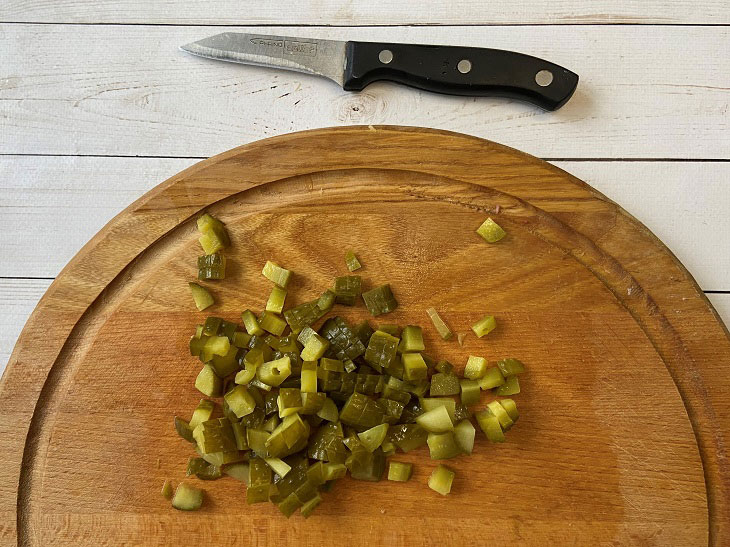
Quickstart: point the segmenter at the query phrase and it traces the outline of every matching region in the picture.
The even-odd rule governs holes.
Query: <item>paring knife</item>
[[[571,97],[578,83],[578,75],[560,66],[538,58],[515,52],[486,48],[327,40],[226,32],[185,45],[180,49],[195,55],[218,60],[280,68],[324,76],[336,82],[349,91],[359,91],[374,81],[387,80],[438,93],[467,96],[497,96],[513,98],[529,102],[548,110],[556,110]]]

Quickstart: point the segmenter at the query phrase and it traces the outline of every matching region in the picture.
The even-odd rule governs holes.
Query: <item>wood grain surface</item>
[[[730,422],[729,338],[709,303],[682,265],[645,227],[590,187],[553,166],[506,147],[463,135],[412,128],[356,127],[297,133],[251,144],[194,165],[137,200],[90,241],[55,280],[22,333],[0,385],[0,445],[6,461],[0,469],[0,536],[5,544],[187,544],[204,542],[254,544],[481,544],[499,541],[533,544],[727,545],[730,519],[725,444]],[[273,507],[244,505],[242,486],[229,479],[205,485],[209,501],[199,514],[175,513],[158,493],[163,478],[181,479],[189,450],[171,428],[171,415],[190,411],[198,397],[191,385],[199,366],[186,355],[187,337],[203,314],[192,311],[186,286],[198,252],[194,219],[205,208],[228,222],[235,248],[230,278],[214,287],[219,304],[211,311],[234,320],[244,307],[262,307],[267,284],[259,274],[262,261],[273,258],[296,269],[290,304],[309,299],[343,270],[342,249],[359,248],[367,285],[391,281],[402,306],[387,321],[426,323],[424,309],[433,304],[461,331],[487,310],[496,314],[501,328],[487,339],[468,338],[464,347],[426,336],[431,350],[462,365],[469,353],[521,357],[530,367],[517,401],[524,413],[504,446],[492,446],[480,437],[473,457],[451,461],[459,476],[448,501],[429,491],[424,482],[432,467],[423,448],[402,458],[417,462],[415,478],[406,485],[341,482],[313,518],[284,520]],[[487,214],[496,216],[510,235],[498,245],[486,245],[472,232]],[[362,307],[343,312],[351,319],[365,316]]]

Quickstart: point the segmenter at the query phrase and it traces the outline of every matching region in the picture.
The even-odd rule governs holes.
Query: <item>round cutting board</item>
[[[644,226],[592,188],[557,168],[513,149],[465,135],[415,128],[349,127],[291,134],[246,145],[197,164],[165,182],[128,207],[87,244],[54,281],[25,326],[0,385],[2,542],[27,545],[173,544],[178,545],[473,545],[518,543],[532,545],[673,545],[730,544],[726,441],[730,426],[730,343],[727,330],[688,272]],[[364,265],[361,272],[366,288],[390,281],[401,306],[383,322],[424,325],[428,352],[463,367],[468,355],[521,358],[528,368],[516,400],[522,415],[502,446],[490,444],[479,431],[474,454],[445,462],[457,472],[451,496],[444,498],[425,485],[434,464],[425,447],[394,459],[416,463],[410,483],[339,481],[311,518],[284,518],[272,504],[246,505],[243,485],[229,478],[201,485],[208,491],[204,508],[195,514],[175,511],[159,492],[164,479],[182,480],[191,448],[174,433],[172,415],[188,416],[201,396],[192,386],[200,364],[188,355],[187,342],[196,324],[210,313],[239,322],[242,309],[261,310],[271,286],[259,273],[267,258],[295,270],[286,305],[310,300],[346,272],[343,255],[354,248]],[[218,304],[202,313],[195,311],[186,282],[194,279],[199,248],[195,220],[204,209],[226,222],[233,242],[227,280],[210,284]],[[435,306],[456,332],[468,332],[471,323],[489,311],[500,325],[486,338],[442,342],[430,327],[425,309]],[[496,245],[485,244],[474,231],[487,216],[494,217],[509,235]],[[352,322],[367,317],[362,305],[337,311]]]

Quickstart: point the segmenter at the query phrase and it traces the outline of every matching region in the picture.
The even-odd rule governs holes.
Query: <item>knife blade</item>
[[[573,95],[578,83],[578,75],[563,67],[539,58],[511,51],[473,47],[344,41],[226,32],[181,46],[182,50],[197,56],[230,62],[279,68],[318,75],[331,79],[348,91],[360,91],[372,82],[386,80],[437,93],[465,96],[495,96],[512,98],[528,102],[547,110],[557,110]]]

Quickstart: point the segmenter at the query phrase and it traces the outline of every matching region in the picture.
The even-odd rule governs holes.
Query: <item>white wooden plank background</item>
[[[339,28],[265,28],[265,32],[329,38],[426,42],[504,47],[544,57],[576,71],[582,78],[574,97],[559,111],[549,114],[531,105],[502,99],[447,97],[377,82],[358,94],[345,92],[332,82],[312,76],[205,60],[177,50],[179,45],[222,31],[214,27],[19,25],[0,25],[2,40],[8,46],[0,92],[0,112],[6,128],[0,136],[0,147],[5,153],[84,154],[205,157],[251,140],[300,129],[347,124],[397,124],[429,126],[483,136],[546,158],[657,158],[730,159],[728,104],[730,80],[730,26],[546,26]],[[262,32],[249,27],[240,30]]]
[[[273,2],[269,0],[224,0],[220,1],[160,0],[5,0],[0,7],[0,21],[42,22],[202,24],[366,25],[437,24],[566,24],[597,23],[730,24],[730,12],[726,0],[642,0],[522,0],[428,0],[395,2],[388,0],[301,0],[294,2]]]
[[[290,6],[263,0],[206,2],[119,0],[6,0],[0,4],[0,249],[8,259],[0,263],[0,368],[4,366],[23,323],[58,271],[105,222],[151,187],[203,157],[266,136],[315,127],[360,123],[386,123],[438,127],[486,137],[546,158],[583,179],[625,207],[655,232],[689,268],[723,317],[730,323],[730,260],[728,256],[730,185],[730,4],[724,0],[650,0],[523,2],[460,0],[454,2],[302,0]],[[579,72],[582,81],[574,98],[560,111],[548,114],[522,103],[497,99],[467,99],[432,95],[385,84],[374,84],[361,94],[345,93],[330,82],[302,75],[205,61],[177,51],[177,45],[225,30],[332,38],[476,45],[512,49],[547,58]]]

